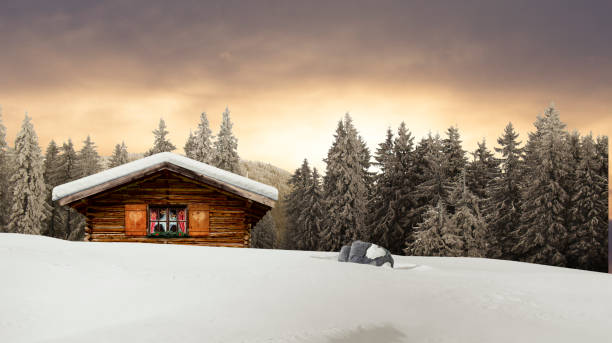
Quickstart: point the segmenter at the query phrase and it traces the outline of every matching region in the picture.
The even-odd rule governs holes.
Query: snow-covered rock
[[[610,319],[612,315],[612,275],[524,263],[476,258],[395,256],[395,268],[373,268],[357,264],[336,262],[338,252],[321,252],[203,247],[159,244],[72,242],[38,236],[0,233],[0,342],[182,342],[276,342],[303,343],[326,342],[503,342],[555,342],[610,342]]]
[[[385,263],[389,263],[393,268],[394,261],[392,256],[388,250],[372,243],[356,240],[351,244],[348,258],[348,262],[381,266]]]
[[[349,245],[343,245],[341,249],[338,256],[338,261],[341,262],[348,262],[351,246]]]

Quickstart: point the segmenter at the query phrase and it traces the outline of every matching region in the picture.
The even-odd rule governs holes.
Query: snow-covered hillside
[[[7,342],[391,342],[601,342],[610,340],[612,317],[612,275],[512,262],[466,258],[396,257],[396,269],[335,262],[336,253],[306,252],[146,244],[70,242],[37,236],[0,234],[0,341]]]

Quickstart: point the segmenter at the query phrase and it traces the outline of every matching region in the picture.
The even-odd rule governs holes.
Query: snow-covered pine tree
[[[325,206],[325,212],[327,216],[321,235],[321,246],[323,250],[337,250],[343,245],[356,239],[367,240],[369,236],[366,223],[367,209],[369,170],[369,151],[354,127],[350,116],[347,112],[343,121],[340,121],[336,130],[335,138],[326,158],[327,168],[323,183],[323,195]]]
[[[49,212],[46,203],[46,186],[44,180],[43,160],[38,142],[38,138],[34,130],[30,117],[26,114],[21,129],[17,135],[15,141],[15,159],[16,167],[10,181],[13,186],[12,195],[12,204],[8,226],[8,231],[11,232],[39,235],[44,229],[44,222]]]
[[[449,158],[443,151],[443,146],[439,136],[431,136],[431,133],[428,137],[422,140],[417,148],[417,158],[416,173],[420,176],[418,185],[415,193],[419,200],[420,212],[428,206],[437,206],[438,201],[446,201],[452,182],[449,171],[451,167]]]
[[[566,266],[567,262],[566,252],[568,241],[568,228],[566,227],[567,193],[563,186],[568,173],[566,163],[569,157],[566,143],[568,134],[559,117],[559,113],[552,105],[544,111],[544,116],[538,116],[535,125],[537,129],[536,134],[530,134],[526,159],[529,173],[523,184],[523,197],[521,223],[516,232],[518,241],[513,250],[520,259],[528,262],[561,266]]]
[[[2,108],[0,105],[0,232],[3,232],[7,230],[7,225],[9,220],[11,203],[10,199],[11,197],[10,182],[9,184],[10,174],[9,166],[11,165],[8,145],[6,141],[6,128],[3,123],[2,118]]]
[[[163,152],[170,152],[175,150],[177,148],[168,140],[167,136],[169,132],[163,118],[160,118],[159,124],[157,129],[153,131],[154,137],[154,144],[152,148],[144,155],[149,156],[155,154]]]
[[[232,129],[233,124],[230,119],[230,112],[228,108],[226,108],[222,115],[222,121],[219,133],[215,142],[214,143],[214,157],[212,161],[212,164],[217,167],[234,173],[240,173],[239,158],[237,151],[237,139],[233,136]]]
[[[198,124],[198,128],[194,137],[194,146],[192,152],[194,159],[209,164],[212,162],[215,156],[212,142],[213,138],[212,132],[209,126],[209,122],[205,112],[202,112],[200,118],[200,123]],[[229,110],[226,108],[227,116],[227,123],[225,123],[225,116],[221,129],[223,131],[224,125],[228,127],[227,130],[231,138],[231,128],[232,124],[229,120]],[[238,142],[234,139],[234,149],[235,157],[239,160],[237,153],[235,151]],[[224,139],[228,142],[231,140],[226,137]]]
[[[398,128],[397,137],[393,139],[391,131],[387,131],[387,139],[380,145],[375,158],[381,172],[377,177],[370,201],[369,210],[372,219],[369,224],[373,237],[372,241],[385,247],[395,254],[401,254],[405,247],[406,242],[412,234],[412,229],[418,222],[415,218],[417,203],[414,194],[417,182],[415,175],[415,166],[413,144],[413,137],[406,127],[403,121]]]
[[[594,140],[590,134],[582,139],[578,166],[575,171],[576,177],[574,187],[574,195],[572,199],[571,219],[572,225],[569,235],[568,266],[571,267],[605,272],[607,268],[607,243],[608,235],[607,208],[605,199],[607,198],[607,180],[598,174],[600,167]]]
[[[250,245],[252,248],[269,249],[273,248],[273,245],[275,241],[275,236],[276,232],[275,225],[271,212],[268,212],[255,226],[252,231],[251,239],[251,243]]]
[[[450,219],[448,214],[442,201],[439,201],[435,207],[429,205],[423,217],[424,221],[419,224],[418,228],[414,233],[414,241],[410,243],[405,250],[406,255],[427,256],[461,256],[463,252],[463,247],[456,248],[457,244],[448,245],[450,241],[451,243],[462,242],[460,235],[452,234],[454,230],[450,226]]]
[[[374,155],[374,165],[378,167],[379,171],[374,177],[374,183],[368,203],[368,211],[370,214],[368,217],[368,224],[371,234],[370,241],[379,245],[389,248],[389,244],[392,240],[391,236],[397,228],[397,220],[391,207],[393,191],[395,185],[394,174],[396,162],[393,153],[393,133],[389,127],[386,133],[386,139],[380,143]]]
[[[58,184],[61,184],[72,181],[81,177],[81,174],[79,166],[79,157],[70,138],[67,143],[63,143],[59,159],[59,166],[57,170]],[[82,222],[82,216],[69,206],[62,206],[57,215],[62,217],[60,219],[64,224],[63,228],[56,227],[55,233],[55,237],[63,239],[68,239],[77,236]],[[76,235],[72,233],[76,231]]]
[[[185,156],[192,159],[195,159],[195,155],[194,151],[195,147],[195,137],[192,131],[190,130],[189,136],[184,146],[184,148]]]
[[[78,155],[77,165],[78,171],[77,173],[78,177],[82,177],[91,175],[96,173],[102,170],[102,168],[99,154],[97,152],[95,144],[91,139],[92,138],[88,135],[86,139],[83,142],[83,146]]]
[[[475,257],[499,257],[500,250],[494,236],[489,229],[480,210],[481,199],[472,193],[466,185],[466,175],[462,174],[459,180],[455,182],[454,186],[449,196],[449,207],[452,207],[453,214],[451,215],[448,227],[452,230],[449,236],[456,240],[447,240],[447,246],[455,250],[463,249],[462,256]]]
[[[109,164],[109,168],[111,168],[119,166],[128,162],[129,161],[127,147],[124,141],[123,140],[121,144],[116,144],[112,155]]]
[[[57,227],[61,227],[63,223],[61,220],[61,216],[58,216],[59,207],[52,202],[51,197],[51,192],[54,186],[59,185],[58,179],[59,157],[60,151],[54,140],[51,140],[46,150],[44,161],[44,178],[47,188],[46,195],[46,199],[50,213],[46,223],[45,228],[41,233],[46,236],[55,237]]]
[[[296,248],[302,250],[318,250],[319,246],[320,233],[322,226],[323,216],[321,187],[320,182],[320,178],[316,168],[313,167],[312,176],[304,178],[305,186],[303,192],[302,209],[298,216],[298,229],[296,233]],[[303,175],[310,170],[302,168]]]
[[[447,176],[450,182],[454,182],[458,180],[466,166],[467,162],[466,154],[462,147],[458,128],[452,126],[447,129],[447,138],[442,141],[442,150],[447,160]]]
[[[485,199],[487,196],[487,191],[493,179],[499,176],[499,163],[497,159],[495,159],[493,153],[487,148],[485,139],[484,141],[478,143],[478,148],[472,153],[473,157],[473,161],[469,162],[467,168],[466,183],[469,190],[476,196],[481,199]]]
[[[303,245],[299,241],[302,229],[302,216],[305,206],[306,190],[311,181],[312,175],[307,160],[305,159],[301,167],[296,170],[291,177],[288,182],[292,190],[286,195],[285,199],[286,207],[285,207],[287,222],[287,230],[283,242],[283,246],[287,249],[298,249]]]
[[[312,228],[311,232],[317,235],[312,238],[313,245],[312,246],[312,250],[320,250],[320,234],[323,229],[324,221],[326,217],[324,210],[322,187],[321,178],[316,168],[313,168],[311,188],[307,190],[307,196],[311,197],[308,203],[310,207],[305,222],[307,226]]]
[[[514,129],[512,123],[508,123],[502,136],[497,139],[497,143],[501,146],[494,149],[502,156],[499,158],[501,173],[491,181],[490,186],[487,193],[488,199],[486,203],[486,220],[501,250],[501,254],[500,258],[507,259],[514,259],[513,248],[516,243],[516,237],[512,234],[518,227],[520,223],[521,205],[521,186],[523,170],[523,159],[522,161],[523,150],[519,147],[522,141],[517,141],[519,136]]]

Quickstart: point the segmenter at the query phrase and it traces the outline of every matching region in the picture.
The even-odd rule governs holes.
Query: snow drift
[[[5,342],[170,342],[509,342],[584,342],[607,341],[612,333],[609,326],[612,315],[612,275],[522,263],[472,258],[395,257],[396,269],[336,262],[337,253],[287,251],[125,243],[68,242],[39,236],[0,234],[0,341]]]

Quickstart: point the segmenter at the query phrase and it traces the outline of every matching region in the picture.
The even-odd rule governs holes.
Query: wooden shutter
[[[126,204],[125,207],[125,232],[126,236],[147,236],[147,204]]]
[[[208,204],[203,204],[197,203],[195,204],[190,204],[188,207],[189,216],[188,231],[188,236],[198,237],[207,236],[209,233],[209,225],[210,213]]]

